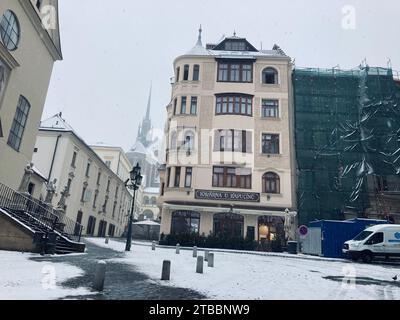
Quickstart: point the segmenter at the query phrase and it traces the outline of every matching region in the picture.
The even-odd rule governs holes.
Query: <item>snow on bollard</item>
[[[206,261],[207,263],[209,255],[209,251],[206,250],[205,252],[204,261]]]
[[[194,246],[193,249],[193,257],[196,258],[197,256],[197,246]]]
[[[105,244],[109,244],[109,236],[106,236],[105,240]]]
[[[180,254],[180,244],[177,244],[176,247],[176,254]]]
[[[154,240],[152,243],[152,251],[155,251],[156,249],[156,243]]]
[[[171,262],[167,260],[164,260],[163,262],[162,271],[161,280],[165,281],[169,281],[170,280],[170,276]]]
[[[95,279],[94,280],[93,289],[97,291],[103,291],[104,287],[105,276],[106,270],[106,262],[104,261],[98,261],[96,269]]]
[[[203,258],[202,256],[198,256],[197,259],[196,273],[204,274],[203,273]]]
[[[214,253],[209,253],[208,258],[208,267],[212,267],[213,269],[214,265]]]

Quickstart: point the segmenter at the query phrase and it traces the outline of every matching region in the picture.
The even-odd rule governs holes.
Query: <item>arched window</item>
[[[262,83],[265,84],[278,84],[278,74],[277,70],[271,67],[267,67],[269,68],[265,68],[262,73]]]
[[[144,198],[144,204],[147,205],[150,203],[149,200],[149,199],[146,195]]]
[[[175,234],[177,235],[182,234],[186,234],[199,233],[200,221],[200,213],[192,211],[176,211],[172,213],[171,230],[171,234]]]
[[[171,138],[171,142],[170,146],[171,150],[176,150],[177,148],[177,133],[175,130],[173,133],[172,131]]]
[[[262,179],[263,187],[263,193],[278,194],[280,193],[280,177],[276,173],[270,172],[268,172],[264,174]]]
[[[14,149],[14,150],[19,151],[22,141],[23,136],[27,121],[30,109],[30,105],[26,98],[20,96],[12,126],[10,131],[8,141],[8,145]]]
[[[2,17],[0,24],[0,34],[4,45],[8,50],[12,51],[17,49],[20,37],[20,26],[17,18],[15,14],[11,11],[7,10]]]
[[[244,231],[244,216],[232,213],[221,213],[214,215],[214,235],[221,237],[243,237]]]
[[[152,205],[156,205],[157,203],[156,197],[152,197],[151,199],[151,203]]]

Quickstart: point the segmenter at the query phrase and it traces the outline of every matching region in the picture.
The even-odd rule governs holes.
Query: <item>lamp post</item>
[[[138,162],[137,164],[130,173],[130,178],[126,182],[126,186],[132,189],[133,189],[133,196],[131,210],[129,221],[128,229],[126,246],[125,251],[130,251],[131,247],[132,237],[132,227],[134,215],[135,200],[136,192],[139,188],[142,182],[143,177],[141,175],[141,168]],[[131,185],[128,185],[130,179]]]

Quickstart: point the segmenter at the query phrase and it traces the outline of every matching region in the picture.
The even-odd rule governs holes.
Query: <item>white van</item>
[[[368,228],[363,231],[353,239],[344,243],[342,252],[349,258],[356,261],[360,258],[365,262],[371,262],[376,257],[383,257],[388,258],[397,256],[400,257],[400,225],[388,224],[384,224],[380,225],[376,225]]]

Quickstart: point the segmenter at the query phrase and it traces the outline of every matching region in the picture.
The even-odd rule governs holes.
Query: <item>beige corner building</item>
[[[33,0],[0,0],[0,164],[0,182],[14,189],[18,189],[22,179],[26,165],[31,162],[37,133],[44,106],[54,62],[62,59],[58,20],[58,0],[41,1]]]
[[[235,36],[225,38],[216,44],[202,45],[200,29],[198,42],[191,51],[175,59],[174,64],[175,75],[172,87],[171,101],[167,107],[168,117],[165,131],[167,146],[165,163],[160,170],[161,190],[159,203],[161,210],[161,233],[167,234],[196,233],[206,236],[210,234],[248,237],[268,246],[275,239],[289,236],[285,228],[285,217],[296,212],[293,134],[292,89],[291,80],[292,64],[290,59],[277,45],[271,50],[258,50],[244,38]]]

